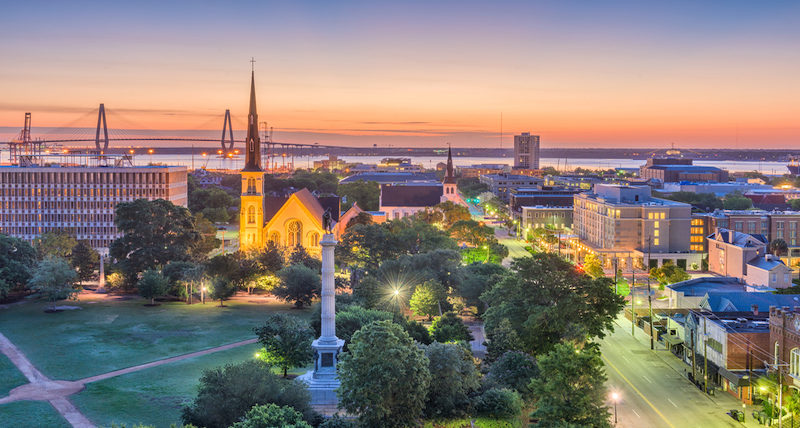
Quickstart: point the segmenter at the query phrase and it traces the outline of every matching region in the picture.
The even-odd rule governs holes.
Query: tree
[[[481,296],[489,307],[484,315],[485,326],[489,335],[506,318],[521,341],[523,351],[536,355],[548,352],[553,345],[563,340],[583,340],[594,337],[603,337],[606,330],[612,329],[614,320],[623,307],[623,298],[615,294],[611,280],[607,278],[594,279],[578,271],[572,264],[555,254],[537,253],[529,257],[514,259],[509,272],[505,274],[495,286]]]
[[[142,276],[137,283],[137,288],[140,295],[146,299],[150,300],[150,305],[152,306],[156,305],[154,301],[155,297],[164,295],[167,291],[169,283],[168,280],[159,270],[149,269],[143,273]]]
[[[261,273],[270,273],[274,274],[284,267],[284,254],[282,249],[273,241],[269,240],[265,246],[258,252],[254,256],[255,260],[257,260],[259,267]]]
[[[490,329],[487,333],[487,356],[486,361],[491,362],[496,360],[509,351],[519,351],[523,349],[523,345],[517,333],[513,328],[508,319],[501,319],[496,328]]]
[[[222,240],[216,239],[217,227],[202,214],[196,214],[195,219],[196,229],[200,237],[189,249],[192,258],[196,260],[202,260],[206,259],[209,253],[220,246]]]
[[[303,415],[291,407],[287,406],[278,406],[274,404],[269,404],[265,405],[257,405],[252,407],[239,422],[234,423],[230,428],[311,428],[313,427],[303,420]]]
[[[487,380],[502,387],[515,391],[528,401],[533,398],[530,382],[539,375],[539,370],[535,359],[529,355],[518,351],[508,351],[503,354],[490,366]]]
[[[360,306],[354,305],[349,305],[340,312],[336,313],[336,331],[337,335],[340,339],[345,340],[345,347],[349,347],[351,341],[354,334],[366,325],[375,321],[392,320],[393,316],[390,312],[371,309],[366,309]]]
[[[457,289],[457,294],[464,299],[467,306],[472,306],[476,307],[479,314],[483,313],[485,309],[485,304],[480,300],[480,296],[494,284],[505,272],[506,268],[501,265],[497,264],[472,263],[462,268],[462,280]]]
[[[310,395],[305,386],[298,382],[283,379],[271,372],[268,367],[259,361],[250,360],[235,365],[231,364],[203,371],[198,387],[198,395],[189,405],[183,408],[182,417],[184,423],[211,428],[226,428],[239,420],[255,405],[275,404],[279,406],[289,406],[303,414],[303,419],[312,424],[319,418],[310,406]]]
[[[585,256],[583,266],[583,270],[585,273],[593,278],[600,278],[605,276],[605,275],[600,259],[594,254],[590,253]]]
[[[537,399],[532,417],[540,421],[533,426],[542,427],[586,426],[597,427],[610,427],[608,409],[605,405],[606,393],[604,383],[606,379],[598,346],[590,343],[580,350],[568,343],[558,343],[549,353],[538,357],[538,365],[541,371],[540,376],[532,381],[531,386],[534,395]]]
[[[425,354],[400,326],[390,321],[377,321],[366,326],[354,334],[348,352],[341,356],[339,366],[341,385],[338,392],[341,407],[351,414],[358,415],[361,422],[366,426],[405,427],[415,426],[417,418],[422,414],[431,378],[429,370],[429,361]]]
[[[690,279],[692,277],[685,270],[677,266],[671,261],[666,261],[659,267],[651,268],[649,274],[649,278],[656,280],[660,285],[661,290],[668,284],[672,284]]]
[[[741,193],[736,192],[726,195],[723,199],[723,208],[727,210],[746,210],[752,208],[753,205],[752,200],[748,198],[741,195]]]
[[[283,377],[287,377],[288,369],[302,366],[312,361],[313,353],[311,346],[314,336],[314,332],[306,323],[302,322],[295,317],[284,314],[272,314],[267,317],[264,325],[254,329],[260,343],[264,348],[263,358],[268,364],[276,366],[283,370]]]
[[[482,193],[489,191],[489,186],[484,183],[481,183],[477,177],[470,177],[468,178],[462,178],[457,181],[457,189],[465,198],[469,199],[476,198]]]
[[[226,278],[220,277],[215,277],[212,281],[209,295],[211,299],[220,301],[219,307],[224,307],[224,301],[227,300],[235,294],[236,288],[235,284]]]
[[[431,344],[433,341],[427,328],[422,324],[413,320],[401,319],[400,324],[403,328],[409,335],[413,339],[417,342],[426,345]]]
[[[33,268],[36,264],[37,258],[36,252],[32,246],[22,239],[11,237],[0,233],[0,299],[5,299],[12,291],[22,289],[27,286],[32,274]]]
[[[451,236],[455,239],[466,243],[474,247],[482,246],[489,243],[490,239],[494,238],[495,233],[493,228],[481,222],[469,219],[465,220],[460,220],[452,225],[449,230]]]
[[[43,233],[38,237],[33,240],[33,246],[41,258],[48,256],[53,256],[68,259],[71,257],[73,249],[78,243],[74,236],[66,231],[62,230],[57,230]]]
[[[778,238],[771,241],[769,245],[770,251],[773,254],[778,257],[785,256],[788,252],[788,246],[785,240]]]
[[[463,221],[467,221],[471,219],[471,215],[467,207],[450,201],[444,201],[435,206],[435,208],[443,213],[444,219],[444,224],[445,228],[449,228],[458,222]]]
[[[347,201],[342,203],[342,210],[345,211],[351,207],[355,203],[365,211],[377,211],[379,207],[380,187],[377,182],[371,181],[356,181],[349,183],[339,184],[337,193]]]
[[[189,194],[189,209],[196,215],[201,214],[206,218],[212,222],[226,222],[230,221],[230,216],[229,209],[236,204],[236,200],[221,188],[214,187],[203,189],[196,189]]]
[[[797,211],[800,210],[800,199],[796,198],[788,201],[790,206],[791,210]]]
[[[307,267],[315,272],[319,272],[321,269],[321,260],[317,258],[311,256],[305,248],[299,245],[292,249],[289,257],[288,264],[293,265],[302,265]]]
[[[410,308],[413,313],[418,316],[427,316],[430,321],[434,315],[440,314],[439,299],[437,296],[437,291],[442,287],[432,281],[428,281],[417,286],[409,302]]]
[[[391,234],[395,237],[390,243],[397,246],[397,250],[402,254],[417,254],[429,252],[436,250],[457,250],[456,242],[451,238],[447,232],[442,230],[435,226],[419,220],[412,216],[384,223],[388,227]]]
[[[358,224],[368,225],[373,223],[373,216],[367,212],[360,212],[348,221],[346,225],[346,229],[354,226]]]
[[[205,267],[203,265],[188,261],[173,261],[164,266],[161,272],[168,282],[168,294],[178,296],[183,296],[187,297],[194,292],[194,286],[200,283],[204,276]]]
[[[289,302],[294,302],[295,307],[300,308],[304,306],[310,306],[312,299],[319,296],[321,285],[321,280],[319,275],[314,271],[303,265],[291,265],[282,269],[278,272],[278,276],[281,280],[279,285],[273,290],[273,294],[277,297]]]
[[[446,418],[466,415],[470,407],[470,396],[480,387],[480,377],[470,352],[460,345],[435,342],[425,347],[425,354],[429,361],[429,368],[431,379],[425,406],[425,414],[431,418]]]
[[[99,266],[99,253],[96,251],[84,241],[79,241],[71,251],[71,266],[77,270],[79,281],[85,281],[91,279],[94,274],[95,269]]]
[[[468,342],[474,340],[468,328],[458,316],[453,312],[448,312],[433,321],[431,328],[431,333],[434,340],[442,343],[454,341],[456,342],[461,341]]]
[[[62,258],[54,256],[47,256],[37,264],[32,276],[29,280],[29,284],[32,289],[40,293],[51,302],[51,311],[56,312],[55,301],[71,298],[76,295],[79,290],[75,286],[75,282],[77,278],[77,273],[71,267],[67,261]]]
[[[171,202],[163,199],[152,200],[139,199],[131,202],[117,204],[115,224],[123,236],[113,241],[110,247],[110,255],[117,260],[130,283],[143,271],[164,265],[171,261],[189,259],[191,250],[202,238],[196,228],[195,221],[188,209],[175,205]]]

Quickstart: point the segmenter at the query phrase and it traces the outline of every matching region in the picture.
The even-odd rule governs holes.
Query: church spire
[[[258,132],[258,119],[256,106],[256,102],[254,78],[254,71],[251,71],[251,84],[247,134],[246,141],[246,161],[244,171],[261,171],[261,157],[260,140]]]
[[[454,171],[452,157],[452,152],[451,147],[448,147],[448,156],[446,170],[446,174],[444,178],[444,183],[455,183]]]

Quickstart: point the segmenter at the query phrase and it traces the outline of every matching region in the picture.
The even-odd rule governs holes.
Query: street
[[[600,342],[608,379],[607,383],[609,394],[617,392],[620,398],[617,407],[618,427],[659,427],[672,428],[695,427],[760,427],[751,417],[754,406],[747,406],[745,424],[737,422],[726,413],[732,409],[742,410],[742,403],[726,392],[718,390],[716,396],[707,395],[693,385],[686,377],[684,371],[689,367],[657,343],[655,352],[649,349],[649,337],[637,327],[635,340],[631,335],[631,324],[626,318],[618,317],[615,330]],[[609,406],[613,416],[613,404],[609,398]]]

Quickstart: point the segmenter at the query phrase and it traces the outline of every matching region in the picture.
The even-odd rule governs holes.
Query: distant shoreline
[[[297,148],[286,151],[287,155],[318,156],[336,155],[341,156],[375,156],[398,157],[425,156],[444,156],[446,147],[427,148],[411,147],[394,147],[382,148],[364,147],[335,149],[327,148]],[[646,148],[631,149],[627,148],[542,148],[539,155],[543,158],[583,159],[613,158],[618,159],[646,159],[654,155],[663,155],[666,149]],[[732,149],[700,149],[681,152],[684,157],[701,160],[762,161],[788,161],[790,157],[800,155],[800,150],[774,149],[754,149],[750,150]],[[492,148],[453,148],[453,156],[464,157],[506,158],[513,161],[513,150]],[[149,147],[159,154],[194,154],[200,157],[203,153],[214,154],[219,150],[221,146],[189,147],[155,147]],[[108,154],[127,154],[131,147],[109,147]],[[134,146],[135,153],[139,155],[146,154],[146,149]],[[66,148],[76,152],[87,152],[86,146],[78,148]]]

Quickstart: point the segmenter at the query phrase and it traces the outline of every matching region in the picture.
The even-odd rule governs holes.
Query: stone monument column
[[[325,233],[320,243],[322,248],[321,289],[321,336],[311,344],[314,351],[314,369],[299,377],[300,380],[306,383],[311,394],[311,404],[319,409],[330,410],[335,410],[338,404],[336,392],[340,384],[337,376],[336,367],[338,356],[345,342],[335,336],[335,301],[334,278],[334,249],[337,242],[333,234]]]
[[[99,285],[96,291],[98,293],[106,293],[105,287],[105,283],[104,262],[104,256],[101,251],[99,254],[99,259],[100,263],[99,268]]]

